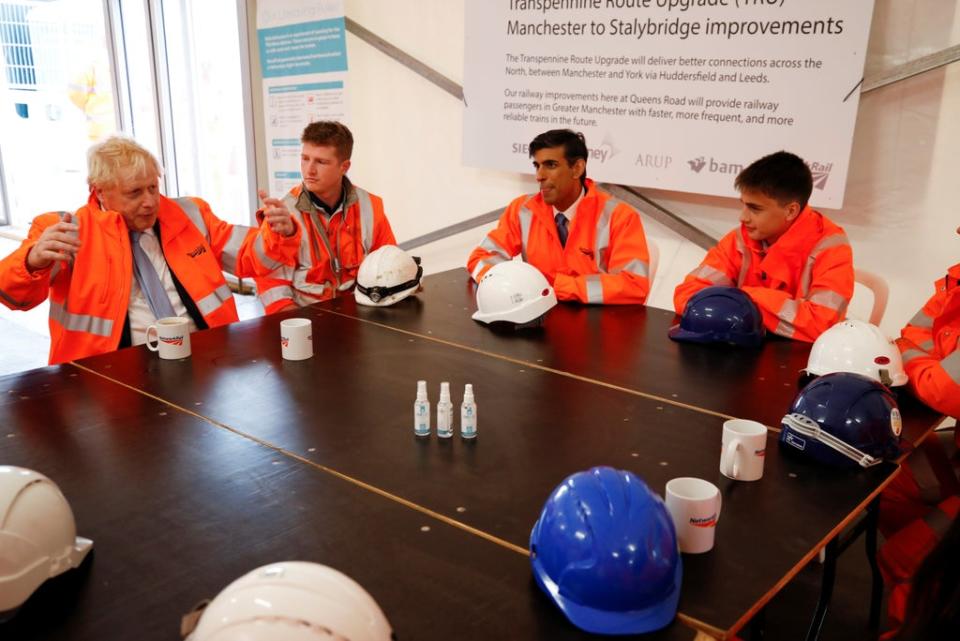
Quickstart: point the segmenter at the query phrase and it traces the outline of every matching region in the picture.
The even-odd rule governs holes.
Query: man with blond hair
[[[289,211],[302,226],[301,246],[294,267],[284,266],[265,276],[256,278],[259,298],[268,314],[329,299],[354,288],[359,267],[365,256],[382,246],[396,244],[381,198],[354,185],[345,175],[350,167],[354,141],[350,130],[338,121],[318,121],[307,125],[301,136],[301,173],[303,182],[281,199],[268,197],[264,191],[259,192],[265,206],[257,216],[277,216]]]
[[[188,197],[171,199],[159,194],[160,165],[151,153],[129,138],[112,137],[88,150],[89,202],[74,213],[56,212],[39,215],[32,223],[27,239],[0,263],[0,301],[9,308],[27,310],[50,298],[50,364],[56,364],[145,342],[145,329],[159,318],[177,316],[189,318],[191,331],[238,321],[236,306],[222,272],[245,276],[266,273],[293,261],[299,242],[299,229],[288,213],[270,211],[259,229],[226,223],[215,216],[206,201]]]

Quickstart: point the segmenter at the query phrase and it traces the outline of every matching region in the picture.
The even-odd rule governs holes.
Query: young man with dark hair
[[[740,227],[724,236],[707,254],[700,266],[689,274],[675,290],[674,302],[677,313],[682,314],[690,298],[701,289],[712,286],[734,286],[746,292],[762,312],[765,327],[772,332],[793,339],[812,342],[825,330],[843,318],[854,289],[854,274],[851,249],[844,231],[821,213],[809,207],[808,202],[812,189],[812,176],[802,158],[782,150],[755,161],[737,176],[734,184],[741,194]]]
[[[595,182],[586,177],[587,149],[583,135],[569,130],[551,130],[538,135],[529,146],[539,188],[538,194],[520,196],[509,204],[496,227],[469,256],[467,268],[478,283],[490,267],[521,254],[524,260],[538,268],[552,284],[559,300],[598,304],[643,304],[649,292],[649,257],[643,228],[639,213],[627,204],[596,188]]]
[[[257,216],[280,210],[292,212],[293,218],[302,225],[303,232],[296,265],[292,267],[284,266],[270,274],[256,279],[259,297],[268,314],[329,299],[353,288],[359,266],[366,255],[382,246],[397,244],[380,198],[354,185],[345,175],[350,168],[354,137],[346,126],[339,122],[321,121],[309,124],[302,133],[301,166],[302,184],[294,188],[283,199],[269,198],[264,190],[259,191],[264,207]]]

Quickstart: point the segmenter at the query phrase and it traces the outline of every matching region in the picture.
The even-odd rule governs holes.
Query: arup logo
[[[179,346],[183,346],[183,336],[175,336],[171,337],[160,337],[159,340],[164,343],[170,345]]]
[[[644,153],[640,152],[636,157],[635,164],[647,168],[668,169],[672,163],[673,157],[667,154],[654,154]]]
[[[813,187],[819,190],[824,190],[832,169],[834,163],[827,163],[811,162],[809,165],[812,175],[813,181]]]
[[[686,161],[690,167],[694,172],[699,173],[703,168],[707,164],[703,156],[701,156],[695,159]]]

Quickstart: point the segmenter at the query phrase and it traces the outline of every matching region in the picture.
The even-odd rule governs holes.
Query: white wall
[[[864,95],[861,100],[844,210],[824,212],[846,228],[854,247],[856,265],[884,275],[891,287],[890,303],[882,327],[893,335],[932,292],[932,281],[960,259],[960,238],[953,233],[960,222],[960,179],[957,158],[960,141],[960,62]],[[351,178],[383,197],[398,239],[402,241],[503,206],[518,194],[534,190],[532,176],[462,167],[462,105],[456,99],[354,36],[348,35],[351,127],[357,139]],[[344,0],[348,17],[456,82],[463,83],[464,0]],[[960,12],[950,0],[877,0],[866,66],[867,77],[960,42]],[[673,288],[702,257],[703,251],[647,219],[647,234],[661,249],[661,261],[650,304],[670,308]],[[651,190],[647,194],[717,238],[736,225],[736,200]],[[483,233],[479,229],[423,249],[428,272],[464,263],[468,252]],[[858,293],[852,310],[862,316],[871,299]]]

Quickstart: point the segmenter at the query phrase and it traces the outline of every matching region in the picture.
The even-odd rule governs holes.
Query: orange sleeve
[[[521,196],[510,203],[500,218],[497,227],[488,233],[478,247],[471,252],[467,262],[467,268],[474,280],[479,282],[488,269],[498,263],[510,260],[521,252],[522,246],[521,233],[518,215],[519,208],[528,196]]]
[[[650,290],[649,269],[649,253],[639,212],[623,202],[614,210],[611,220],[609,246],[607,252],[607,272],[586,275],[557,273],[553,284],[558,300],[571,300],[594,304],[643,304]]]
[[[42,303],[48,297],[54,263],[46,268],[31,272],[26,265],[27,256],[46,228],[61,221],[58,213],[47,213],[37,217],[32,221],[28,236],[16,250],[0,261],[0,302],[10,309],[19,310],[28,310]],[[66,262],[60,261],[61,267],[65,266]]]
[[[754,286],[742,287],[743,291],[747,293],[762,312],[765,327],[770,331],[792,339],[812,342],[828,328],[843,319],[854,289],[854,276],[852,251],[844,233],[828,235],[820,241],[825,248],[815,254],[810,284],[805,297],[794,297],[789,292]]]
[[[397,243],[389,221],[385,213],[381,199],[376,198],[374,206],[374,233],[371,251],[375,250],[386,245],[396,245]]]
[[[262,212],[257,211],[257,219],[260,223],[259,228],[230,224],[218,218],[212,211],[208,203],[199,198],[191,198],[198,206],[209,234],[211,248],[215,257],[224,270],[239,277],[249,277],[268,273],[284,265],[293,265],[299,247],[301,230],[294,218],[295,233],[287,238],[275,233],[263,219]]]
[[[940,354],[935,343],[933,333],[934,320],[942,313],[946,297],[938,292],[922,308],[901,331],[901,338],[896,341],[902,354],[905,370],[909,378],[908,385],[917,397],[936,411],[955,417],[960,417],[960,348],[949,354]]]
[[[741,232],[738,228],[725,235],[714,247],[709,250],[700,265],[686,276],[683,282],[676,287],[674,295],[674,306],[677,314],[682,314],[690,298],[699,291],[711,286],[735,286],[742,263],[742,256],[737,248],[736,235]]]

